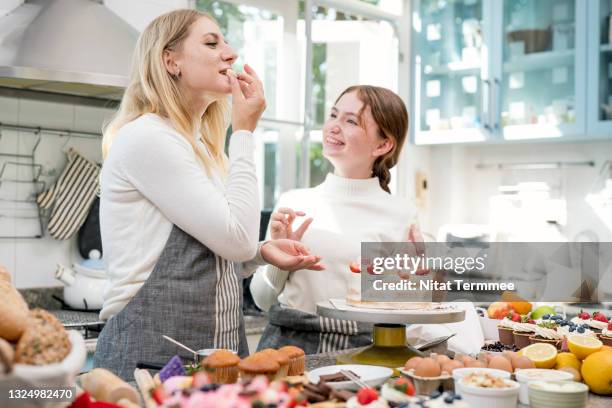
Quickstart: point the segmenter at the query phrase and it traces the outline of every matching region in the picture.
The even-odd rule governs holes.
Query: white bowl
[[[529,383],[528,388],[530,404],[532,408],[583,408],[586,406],[588,397],[588,388],[585,384],[573,381],[563,380],[565,381],[533,381]]]
[[[529,405],[529,398],[528,383],[535,381],[548,381],[569,380],[573,379],[573,375],[567,372],[550,369],[542,369],[535,368],[531,369],[521,369],[516,371],[515,376],[520,385],[519,400],[521,404]]]
[[[68,331],[68,336],[71,343],[71,351],[61,362],[57,363],[39,366],[19,364],[15,364],[12,373],[5,377],[0,378],[0,395],[8,395],[8,389],[26,389],[30,387],[69,387],[74,386],[76,377],[84,366],[86,358],[86,352],[85,343],[81,334],[75,331]]]
[[[479,319],[484,338],[486,340],[499,341],[499,331],[497,326],[500,320],[496,319],[492,319],[487,317],[479,316]]]
[[[458,388],[463,399],[470,407],[481,408],[488,408],[492,407],[497,408],[516,408],[517,404],[520,385],[515,381],[504,379],[504,382],[511,386],[508,388],[489,388],[477,387],[465,384],[462,380],[458,382]]]
[[[377,387],[384,383],[393,374],[393,370],[387,367],[367,365],[348,365],[337,365],[321,367],[313,370],[307,373],[307,379],[312,383],[318,383],[320,374],[321,375],[335,374],[342,370],[346,370],[351,371],[359,376],[361,381],[372,387]],[[326,384],[335,389],[339,389],[358,390],[359,388],[356,384],[351,381],[342,381],[340,382],[329,382]]]
[[[505,379],[510,379],[511,374],[506,371],[497,369],[472,367],[473,368],[458,368],[453,371],[452,375],[454,380],[455,390],[455,394],[460,394],[460,388],[458,383],[464,376],[474,372],[479,372],[488,373],[497,377]]]

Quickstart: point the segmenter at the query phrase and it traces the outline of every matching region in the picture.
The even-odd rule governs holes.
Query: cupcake
[[[216,351],[204,359],[201,364],[202,366],[209,375],[212,383],[223,384],[228,384],[235,383],[238,378],[238,366],[240,362],[240,358],[229,350],[221,349]]]
[[[269,348],[260,351],[260,353],[267,355],[272,359],[276,361],[279,365],[279,369],[276,376],[276,379],[282,379],[288,375],[290,359],[285,354],[281,353],[277,350]]]
[[[505,317],[498,324],[498,329],[500,342],[505,345],[514,345],[514,338],[513,333],[515,322]]]
[[[288,374],[289,376],[302,375],[305,370],[305,352],[301,348],[294,346],[289,345],[281,348],[278,351],[283,354],[289,358],[289,365]]]
[[[519,322],[515,322],[513,329],[513,341],[517,348],[520,349],[525,347],[531,344],[529,338],[535,334],[536,328],[536,324],[527,322],[523,323]]]
[[[592,316],[586,312],[582,312],[577,316],[570,320],[577,326],[582,326],[587,327],[591,330],[597,334],[601,333],[608,325],[607,317],[603,313],[599,312],[594,312]]]
[[[612,346],[612,322],[609,322],[607,327],[603,329],[601,334],[599,334],[599,337],[603,344],[608,346]]]
[[[267,376],[269,380],[273,380],[279,372],[280,365],[276,359],[270,357],[268,353],[257,352],[241,360],[238,366],[242,379],[249,380],[259,375]]]
[[[551,323],[542,323],[537,325],[535,330],[535,334],[530,337],[531,344],[538,343],[548,343],[554,345],[560,351],[564,338],[562,334],[558,332],[555,324]]]

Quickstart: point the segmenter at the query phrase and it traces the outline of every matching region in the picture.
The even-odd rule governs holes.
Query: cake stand
[[[324,317],[362,322],[374,323],[373,338],[372,344],[357,351],[337,356],[337,364],[362,364],[386,366],[393,369],[403,366],[409,358],[422,354],[406,342],[406,326],[410,324],[438,324],[459,322],[465,320],[465,311],[455,306],[442,306],[435,308],[422,310],[375,309],[359,308],[347,305],[345,300],[337,299],[332,299],[317,303],[317,314]]]

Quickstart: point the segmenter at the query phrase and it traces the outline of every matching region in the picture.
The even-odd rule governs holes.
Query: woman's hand
[[[292,224],[296,217],[305,215],[305,213],[301,211],[295,211],[289,208],[282,207],[271,215],[270,228],[270,235],[272,239],[288,239],[296,241],[301,241],[304,234],[307,229],[312,222],[314,218],[309,218],[304,221],[297,230],[293,231]]]
[[[307,269],[320,271],[326,268],[318,262],[322,259],[319,256],[311,255],[307,248],[299,242],[287,239],[277,239],[265,243],[261,248],[261,255],[266,262],[286,271],[293,271],[301,269]]]
[[[254,131],[261,116],[266,107],[266,103],[264,95],[263,85],[255,72],[249,65],[244,65],[245,73],[232,74],[233,72],[227,74],[229,78],[232,91],[232,131],[243,130]]]

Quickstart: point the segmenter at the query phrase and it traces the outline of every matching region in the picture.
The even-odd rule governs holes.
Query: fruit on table
[[[534,363],[537,368],[544,368],[549,369],[554,367],[556,363],[557,351],[556,347],[550,344],[546,343],[534,343],[520,350],[518,353],[520,356],[524,356],[530,359]]]
[[[583,360],[592,354],[598,351],[602,348],[603,344],[600,340],[590,336],[575,334],[568,336],[568,348],[579,360]]]
[[[533,319],[538,319],[547,314],[550,315],[554,315],[556,314],[553,307],[545,305],[541,306],[540,306],[532,311],[530,317]]]
[[[607,323],[608,321],[607,316],[600,312],[594,312],[593,315],[593,320],[599,321],[602,322]]]
[[[580,382],[582,381],[582,377],[580,371],[575,369],[576,368],[569,366],[564,367],[557,370],[561,371],[564,371],[569,373],[573,375],[573,380],[576,381]]]
[[[516,370],[517,369],[521,369],[536,368],[535,363],[531,360],[528,358],[524,356],[519,356],[515,357],[511,360],[513,368]]]
[[[378,399],[378,395],[377,391],[372,388],[363,388],[358,391],[357,396],[357,401],[362,405],[366,405]]]
[[[608,351],[598,351],[588,356],[583,362],[581,372],[584,381],[589,387],[592,392],[603,395],[612,395],[612,352]]]
[[[510,310],[509,304],[506,302],[493,302],[487,310],[488,317],[492,319],[502,319],[507,316]]]
[[[575,370],[580,371],[582,363],[576,356],[575,354],[568,352],[562,352],[557,355],[555,369],[559,370],[560,369],[566,367],[573,367]]]
[[[521,315],[525,315],[529,313],[532,309],[532,307],[531,303],[523,301],[520,301],[516,302],[512,302],[510,303],[510,307],[519,314]]]
[[[502,356],[495,356],[490,359],[490,360],[488,364],[488,368],[502,370],[512,373],[513,372],[513,368],[511,362],[506,358]]]

